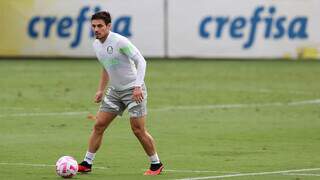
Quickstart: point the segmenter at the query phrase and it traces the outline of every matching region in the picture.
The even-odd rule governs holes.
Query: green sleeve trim
[[[119,49],[120,52],[128,56],[134,55],[133,54],[134,50],[132,45],[130,44],[127,46],[123,47]]]

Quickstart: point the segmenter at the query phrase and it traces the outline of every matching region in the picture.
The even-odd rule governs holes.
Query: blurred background
[[[271,0],[241,0],[236,2],[232,0],[203,0],[199,1],[185,0],[124,0],[120,1],[112,0],[101,0],[85,1],[71,0],[66,2],[61,0],[27,0],[23,1],[1,1],[1,13],[0,18],[2,25],[0,32],[1,41],[0,52],[0,57],[95,57],[92,51],[91,42],[95,39],[90,29],[90,19],[92,14],[97,11],[106,10],[110,11],[113,19],[113,31],[128,37],[142,52],[146,57],[166,57],[173,58],[188,57],[211,58],[240,58],[244,59],[257,58],[265,58],[269,59],[280,58],[290,58],[319,59],[320,39],[320,13],[317,9],[320,5],[319,0],[281,0],[277,1]]]

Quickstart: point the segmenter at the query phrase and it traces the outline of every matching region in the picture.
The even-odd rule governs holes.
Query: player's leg
[[[90,137],[89,142],[89,147],[88,151],[92,153],[96,153],[96,152],[99,148],[101,144],[103,136],[103,134],[105,130],[116,116],[117,116],[117,114],[110,112],[100,112],[102,111],[98,112],[97,119]]]
[[[103,139],[103,135],[105,130],[117,115],[117,114],[110,112],[105,112],[99,111],[97,115],[96,121],[89,139],[89,147],[84,159],[84,161],[79,164],[79,168],[78,171],[81,172],[90,172],[93,162],[96,153],[101,145],[102,139]]]
[[[145,86],[145,85],[142,86],[143,96],[144,98],[142,102],[138,103],[136,102],[132,99],[133,93],[133,88],[129,89],[128,90],[121,93],[121,99],[124,104],[128,107],[128,109],[130,116],[130,121],[131,127],[133,132],[140,142],[149,158],[151,163],[150,169],[148,169],[145,173],[145,175],[158,175],[162,171],[163,167],[162,163],[160,161],[156,151],[155,144],[154,140],[150,134],[147,130],[145,126],[147,111],[147,90]]]
[[[154,140],[145,127],[145,122],[146,116],[142,116],[144,117],[131,117],[130,120],[131,128],[134,134],[138,139],[143,147],[145,151],[148,156],[151,156],[155,154],[155,145]]]
[[[102,142],[103,134],[105,130],[117,115],[121,115],[125,108],[124,104],[120,102],[122,101],[118,98],[118,93],[109,88],[106,92],[106,94],[101,104],[99,111],[97,115],[95,124],[93,128],[93,130],[89,139],[89,147],[83,162],[79,164],[79,172],[87,172],[91,171],[92,164],[95,157],[95,154],[99,148]]]
[[[153,138],[147,130],[145,126],[146,115],[139,117],[131,117],[130,120],[131,127],[133,132],[140,142],[149,158],[151,163],[150,168],[143,174],[146,175],[156,175],[160,174],[163,168],[163,166],[157,154],[154,140]]]

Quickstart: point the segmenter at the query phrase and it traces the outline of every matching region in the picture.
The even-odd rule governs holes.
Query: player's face
[[[97,39],[102,40],[106,38],[111,28],[111,24],[110,22],[107,26],[104,21],[100,19],[96,19],[91,21],[92,28],[95,34],[96,38]]]

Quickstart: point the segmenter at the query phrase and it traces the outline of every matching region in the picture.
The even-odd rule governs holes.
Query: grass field
[[[149,112],[147,126],[157,143],[158,153],[166,167],[164,173],[156,177],[145,177],[141,175],[149,165],[148,160],[137,140],[131,132],[127,112],[122,118],[117,118],[106,132],[103,145],[97,155],[93,173],[85,175],[77,175],[74,179],[169,179],[198,178],[202,177],[241,180],[268,180],[272,179],[287,180],[303,180],[320,179],[320,62],[312,61],[251,61],[163,60],[152,59],[148,61],[146,81],[148,89],[148,104]],[[89,113],[95,113],[98,107],[93,100],[100,72],[100,66],[96,60],[0,60],[0,180],[15,179],[31,180],[38,179],[62,179],[57,177],[53,166],[58,158],[63,155],[71,155],[81,162],[87,147],[87,141],[94,121],[86,119]]]

